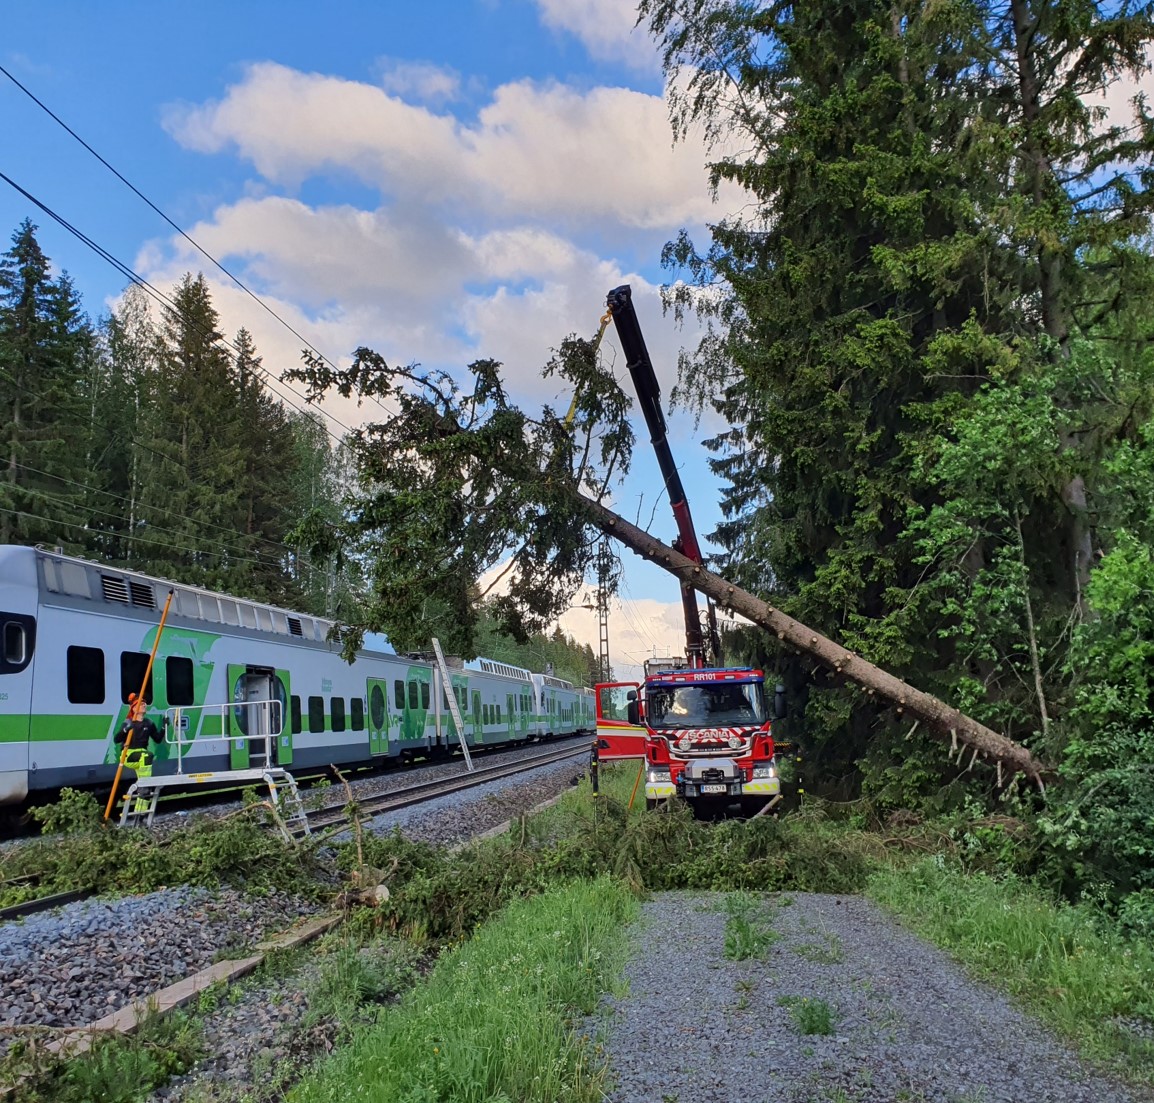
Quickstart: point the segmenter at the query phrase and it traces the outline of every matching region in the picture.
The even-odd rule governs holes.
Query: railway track
[[[364,820],[466,790],[543,766],[589,754],[589,740],[583,738],[576,744],[552,749],[542,754],[476,770],[471,773],[421,783],[356,801],[358,815]],[[310,830],[316,832],[337,825],[347,825],[351,823],[347,813],[347,801],[323,807],[307,813]]]

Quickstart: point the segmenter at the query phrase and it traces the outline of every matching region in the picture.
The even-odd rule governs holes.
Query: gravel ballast
[[[35,1025],[63,1027],[82,1026],[207,966],[222,956],[237,957],[266,935],[286,929],[296,918],[316,912],[318,906],[279,892],[253,897],[228,888],[219,892],[183,887],[111,900],[90,899],[0,926],[0,1026]]]
[[[1088,1071],[1070,1051],[1001,995],[971,979],[943,953],[906,931],[865,898],[799,894],[765,897],[761,915],[778,937],[758,961],[726,959],[724,894],[665,893],[646,903],[637,936],[637,949],[627,971],[630,995],[610,1003],[604,1034],[615,1085],[608,1098],[616,1103],[762,1103],[894,1103],[1115,1103],[1150,1098]],[[832,1034],[803,1034],[793,1012],[822,1000],[833,1012]]]

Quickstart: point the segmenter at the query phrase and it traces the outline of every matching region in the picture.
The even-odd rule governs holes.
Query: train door
[[[291,726],[285,724],[289,672],[257,667],[229,664],[228,671],[232,705],[228,726],[230,743],[230,765],[232,769],[292,764],[292,749]],[[272,753],[266,757],[266,748]]]
[[[509,739],[514,739],[517,734],[516,724],[517,714],[514,703],[515,698],[511,692],[506,695],[507,709],[507,732]]]
[[[388,754],[388,741],[389,719],[387,704],[389,686],[388,681],[383,679],[369,678],[366,683],[368,706],[369,751],[372,756]]]

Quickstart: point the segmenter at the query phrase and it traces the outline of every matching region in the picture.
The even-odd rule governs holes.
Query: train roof
[[[327,619],[196,587],[42,548],[22,548],[7,546],[4,558],[22,558],[20,551],[35,559],[38,583],[42,594],[85,599],[114,608],[162,611],[170,589],[173,593],[172,613],[182,618],[265,631],[296,638],[319,641],[327,640],[335,622]]]
[[[464,665],[466,669],[477,670],[488,673],[503,675],[520,681],[529,682],[532,677],[532,672],[525,668],[520,668],[508,663],[482,657],[478,657],[468,661]]]

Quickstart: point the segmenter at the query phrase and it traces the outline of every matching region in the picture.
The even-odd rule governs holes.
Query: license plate
[[[704,794],[724,794],[727,790],[727,786],[723,784],[703,784],[700,791]]]

